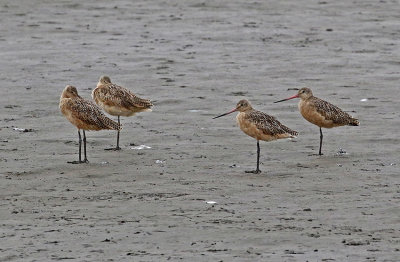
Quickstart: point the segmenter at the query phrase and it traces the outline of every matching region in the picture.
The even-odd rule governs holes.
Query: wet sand
[[[398,97],[400,75],[398,2],[392,1],[162,1],[85,1],[81,3],[66,1],[5,1],[0,2],[0,81],[0,195],[0,261],[229,261],[400,261],[400,212],[399,147],[400,105]],[[115,145],[116,133],[111,131],[87,132],[89,165],[71,165],[66,162],[77,159],[78,147],[76,129],[63,117],[58,108],[59,97],[66,84],[76,85],[81,96],[88,99],[100,76],[105,74],[118,84],[129,88],[140,96],[154,100],[154,111],[129,118],[122,117],[121,152],[110,152],[102,149]],[[233,115],[215,120],[211,117],[230,110],[242,98],[248,99],[255,108],[277,117],[284,124],[300,133],[298,139],[261,143],[261,174],[244,174],[245,170],[256,168],[256,141],[240,132]],[[310,86],[315,95],[336,105],[361,120],[361,127],[341,127],[324,131],[323,156],[317,156],[320,130],[301,117],[295,100],[273,105],[276,100],[291,96],[302,86]],[[141,145],[152,147],[140,150],[132,148]],[[342,148],[347,154],[336,154]]]

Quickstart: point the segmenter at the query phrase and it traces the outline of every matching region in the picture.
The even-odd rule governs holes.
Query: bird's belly
[[[131,116],[135,114],[135,112],[124,107],[113,105],[101,104],[101,107],[109,114],[115,116]]]
[[[302,107],[299,103],[299,110],[301,114],[305,119],[311,123],[320,127],[326,128],[330,128],[338,126],[339,125],[335,124],[332,120],[327,119],[314,108],[310,106],[306,105],[302,105]]]
[[[85,121],[74,116],[74,115],[72,112],[63,110],[62,112],[69,121],[75,126],[79,129],[88,130],[94,130],[96,131],[102,129],[97,126],[98,125],[93,125],[88,123]]]
[[[269,141],[271,141],[277,139],[273,136],[265,134],[261,129],[257,128],[256,124],[255,124],[250,121],[246,120],[239,116],[237,118],[237,122],[241,130],[246,134],[258,140]]]

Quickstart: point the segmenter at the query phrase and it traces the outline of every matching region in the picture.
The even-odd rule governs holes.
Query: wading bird
[[[92,92],[92,97],[96,103],[100,106],[109,114],[114,116],[118,116],[118,124],[120,124],[120,116],[132,116],[137,113],[147,111],[152,111],[151,108],[153,105],[149,99],[143,99],[138,97],[128,89],[117,85],[113,84],[108,76],[102,76],[99,81],[96,88]],[[115,148],[110,148],[105,150],[120,150],[119,144],[119,140],[120,130],[118,130],[117,137],[117,144]]]
[[[76,164],[83,163],[87,163],[88,161],[86,153],[86,139],[85,130],[96,130],[96,131],[105,129],[112,130],[121,130],[120,125],[106,116],[98,106],[92,102],[84,99],[79,96],[76,88],[73,86],[67,85],[61,94],[59,106],[62,113],[72,124],[78,128],[79,146],[79,161],[73,161],[68,163]],[[81,128],[83,131],[84,157],[83,162],[81,159],[81,149],[82,141],[80,132]]]
[[[250,103],[246,100],[240,100],[234,109],[224,114],[214,117],[213,119],[221,117],[232,113],[237,111],[239,112],[236,117],[237,122],[241,130],[246,134],[256,139],[257,141],[257,166],[256,170],[252,171],[246,171],[246,173],[261,173],[259,168],[260,150],[259,141],[271,141],[279,139],[288,138],[293,138],[299,134],[295,131],[294,131],[280,123],[277,119],[262,112],[257,110],[253,109]]]
[[[319,155],[322,155],[322,141],[323,139],[322,128],[330,128],[347,125],[352,126],[359,126],[359,121],[340,109],[336,106],[328,102],[313,96],[311,89],[305,87],[300,89],[297,94],[288,98],[274,102],[275,103],[285,101],[296,98],[300,98],[298,106],[300,112],[303,117],[308,121],[320,128],[320,140]]]

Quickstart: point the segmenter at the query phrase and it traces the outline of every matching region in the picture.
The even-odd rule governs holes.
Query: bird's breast
[[[243,132],[249,136],[254,138],[258,140],[264,140],[268,141],[271,139],[267,139],[265,136],[265,135],[262,130],[258,128],[255,122],[250,119],[246,118],[246,117],[245,113],[242,112],[238,114],[236,118],[238,125]]]
[[[317,127],[331,128],[335,126],[332,120],[326,119],[326,117],[318,111],[312,102],[306,101],[301,100],[298,105],[301,115],[308,121],[313,124],[319,126]]]

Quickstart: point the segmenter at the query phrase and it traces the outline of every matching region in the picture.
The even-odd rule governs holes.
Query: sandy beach
[[[400,261],[400,200],[399,149],[400,105],[398,96],[400,80],[400,18],[398,1],[241,1],[237,0],[141,1],[96,1],[2,0],[0,6],[0,261],[311,261]],[[122,118],[121,151],[104,151],[116,143],[116,131],[87,132],[89,164],[75,165],[66,163],[78,158],[77,129],[67,121],[58,108],[60,94],[66,85],[75,85],[81,96],[88,100],[101,74],[110,76],[114,83],[128,88],[141,97],[155,101],[153,111]],[[234,114],[213,120],[212,117],[231,110],[240,99],[248,99],[256,109],[276,117],[284,124],[300,133],[296,139],[261,143],[261,174],[247,174],[243,171],[256,168],[256,140],[246,135],[236,126]],[[309,86],[316,96],[333,103],[360,120],[360,127],[347,126],[324,130],[323,156],[317,156],[319,145],[319,129],[301,117],[295,99],[277,104],[272,102],[294,95],[303,86]]]

